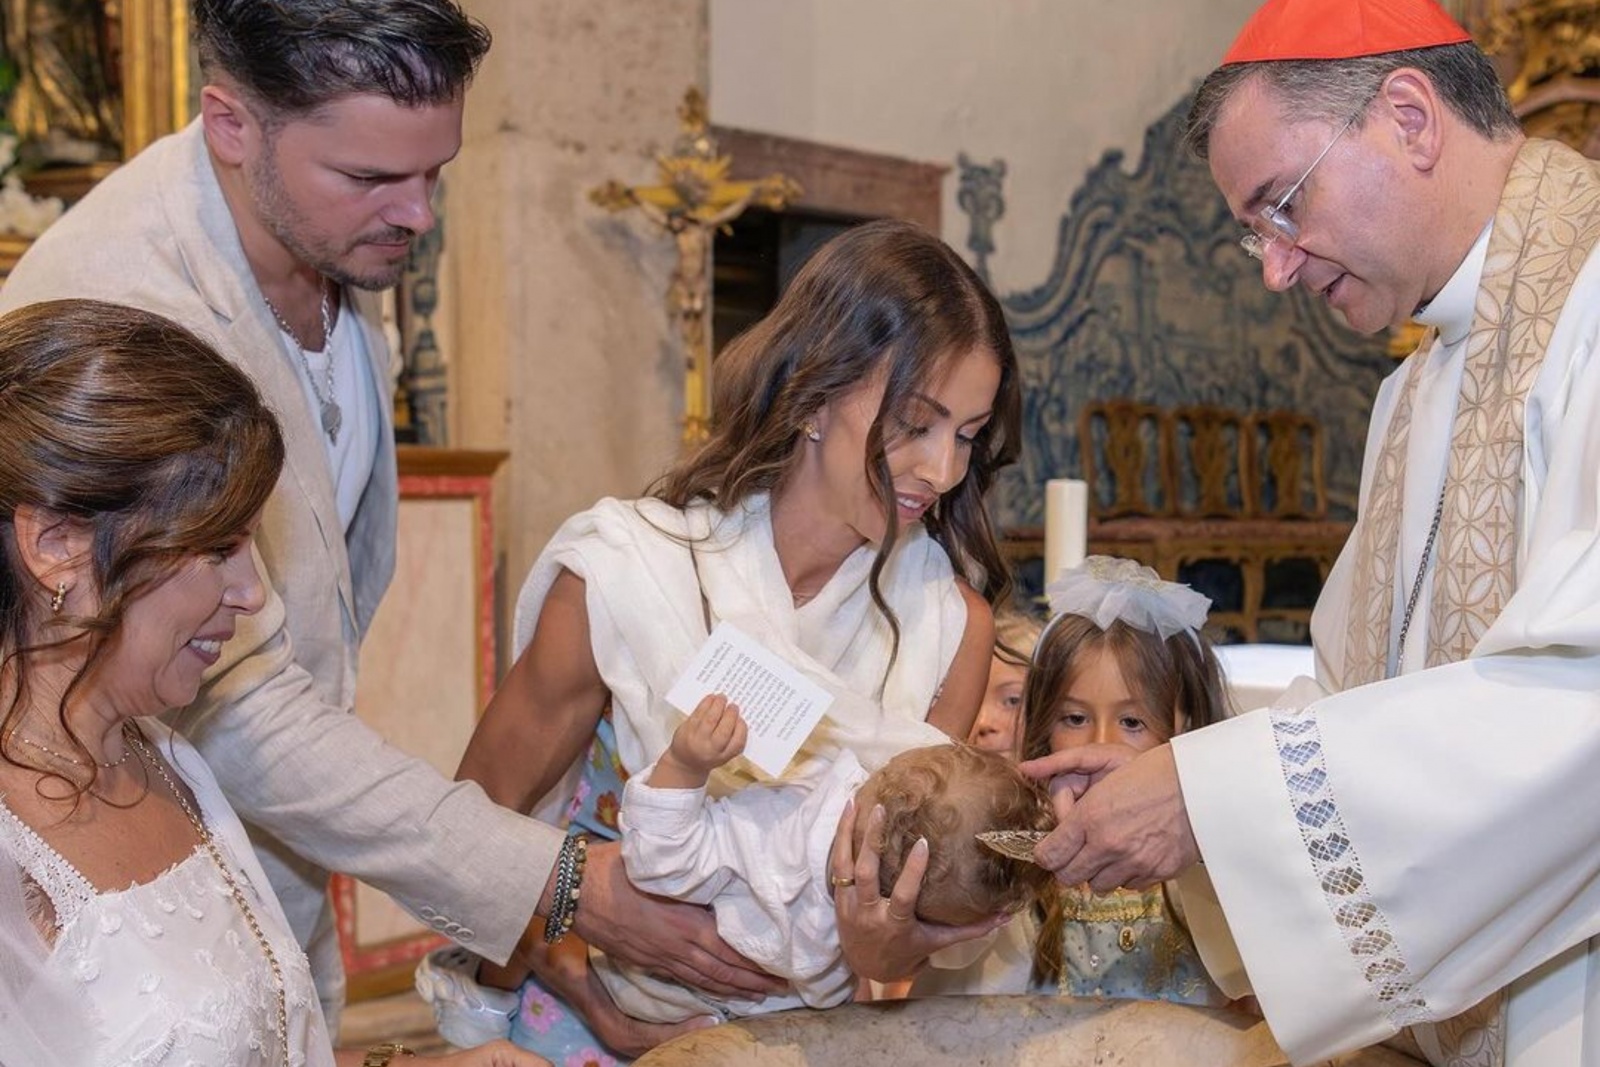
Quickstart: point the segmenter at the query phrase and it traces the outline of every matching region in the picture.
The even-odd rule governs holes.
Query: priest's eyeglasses
[[[1351,127],[1358,116],[1353,116],[1335,135],[1300,177],[1275,204],[1259,210],[1249,232],[1241,238],[1241,246],[1252,257],[1258,260],[1264,259],[1267,249],[1281,239],[1291,246],[1298,242],[1300,234],[1299,227],[1288,212],[1288,205],[1327,154]]]

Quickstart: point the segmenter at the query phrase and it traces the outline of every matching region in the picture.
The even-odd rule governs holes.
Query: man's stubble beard
[[[383,291],[398,285],[405,271],[406,261],[401,260],[381,272],[358,274],[340,263],[340,258],[350,253],[359,243],[337,252],[301,236],[305,229],[304,217],[286,194],[275,160],[273,149],[270,145],[251,170],[251,192],[258,220],[292,256],[337,284],[370,291]]]

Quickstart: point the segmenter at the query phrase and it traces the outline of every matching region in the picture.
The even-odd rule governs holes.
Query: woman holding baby
[[[636,501],[604,500],[565,523],[537,561],[518,599],[518,658],[474,736],[460,770],[502,804],[526,811],[580,767],[570,814],[575,828],[614,837],[618,778],[643,771],[665,753],[682,716],[664,696],[717,623],[730,622],[829,691],[833,705],[784,774],[785,783],[819,781],[842,753],[872,772],[904,750],[967,736],[984,693],[994,638],[992,607],[1010,583],[985,513],[984,493],[1017,451],[1020,393],[1016,363],[1000,307],[971,269],[940,240],[908,224],[877,221],[830,241],[799,273],[773,312],[719,356],[714,436]],[[587,1015],[606,997],[570,936],[551,947],[515,999],[500,999],[516,1040],[556,1060],[598,1044],[548,993],[555,989]],[[983,933],[993,922],[946,928],[913,920],[912,910],[928,855],[925,844],[911,849],[892,904],[873,889],[838,893],[840,930],[880,961],[915,961],[941,945]],[[711,775],[711,795],[728,795],[762,776],[737,758]],[[874,812],[846,812],[849,826],[875,840]],[[576,836],[563,856],[577,889],[583,845]],[[434,997],[447,1037],[454,993]],[[516,975],[484,973],[484,984],[510,985]],[[494,996],[487,989],[468,998],[474,1010]]]

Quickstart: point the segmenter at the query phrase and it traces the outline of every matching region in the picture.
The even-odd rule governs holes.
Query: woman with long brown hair
[[[972,270],[940,240],[909,224],[877,221],[833,239],[801,270],[770,315],[732,343],[717,361],[716,425],[708,442],[665,475],[644,500],[605,500],[567,522],[536,562],[518,604],[519,658],[479,726],[460,769],[503,804],[525,811],[555,786],[599,736],[600,745],[584,766],[575,823],[591,833],[615,836],[615,784],[598,781],[597,771],[640,772],[663,752],[680,717],[663,697],[717,622],[730,621],[829,690],[834,704],[785,776],[803,781],[845,750],[872,770],[903,749],[967,735],[982,697],[993,640],[992,605],[1010,585],[983,503],[997,471],[1016,455],[1020,404],[1017,365],[1000,307]],[[515,1037],[551,1056],[551,1019],[562,1010],[536,988],[524,989]],[[714,788],[726,793],[753,780],[752,768],[738,761],[718,773]],[[598,994],[568,972],[560,991],[580,999]]]

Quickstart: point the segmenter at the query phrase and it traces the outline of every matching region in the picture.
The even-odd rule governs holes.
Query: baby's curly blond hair
[[[1049,872],[1033,864],[1010,859],[982,845],[974,835],[986,830],[1049,830],[1055,825],[1053,811],[1043,786],[1024,777],[1008,759],[958,743],[916,749],[900,754],[868,779],[862,789],[885,811],[881,840],[877,842],[880,855],[880,892],[887,897],[901,871],[906,857],[919,838],[927,838],[930,856],[916,910],[917,918],[934,923],[961,925],[1026,906],[1049,881]]]

